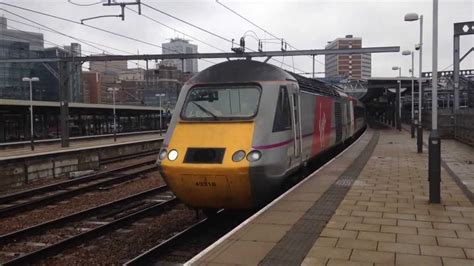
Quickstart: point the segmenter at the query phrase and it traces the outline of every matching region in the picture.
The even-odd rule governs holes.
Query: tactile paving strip
[[[359,156],[352,163],[338,178],[321,197],[292,227],[277,244],[276,244],[259,264],[262,265],[300,265],[311,248],[343,199],[349,190],[353,182],[355,181],[370,158],[378,142],[379,136],[379,132],[375,131],[370,141]]]

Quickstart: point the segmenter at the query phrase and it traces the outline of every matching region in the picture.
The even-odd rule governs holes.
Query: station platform
[[[427,151],[419,155],[416,150],[416,139],[411,139],[409,133],[392,129],[374,130],[369,129],[349,148],[226,235],[189,261],[188,265],[376,265],[474,265],[474,200],[472,186],[474,176],[469,161],[474,155],[472,148],[461,144],[443,140],[442,144],[443,162],[441,173],[441,204],[428,203],[429,191],[427,164],[428,160]]]
[[[164,133],[152,132],[153,133],[133,134],[117,136],[117,140],[114,141],[113,135],[97,138],[82,138],[70,140],[70,147],[63,148],[59,142],[55,142],[35,143],[35,148],[33,152],[29,145],[23,146],[6,146],[0,149],[0,161],[5,160],[10,160],[19,158],[32,157],[64,152],[85,150],[90,149],[95,149],[103,147],[110,147],[116,145],[121,145],[160,140],[164,138]]]

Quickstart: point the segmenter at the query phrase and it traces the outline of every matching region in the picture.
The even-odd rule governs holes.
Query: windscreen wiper
[[[201,105],[193,101],[191,102],[194,104],[204,112],[211,116],[216,120],[219,120],[217,115],[216,115],[209,110],[204,107]]]

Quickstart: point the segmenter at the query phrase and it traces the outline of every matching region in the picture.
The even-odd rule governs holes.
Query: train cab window
[[[274,121],[273,126],[273,130],[271,131],[276,132],[283,131],[291,129],[291,111],[289,97],[288,92],[286,87],[280,87],[280,89],[276,108]]]
[[[221,87],[196,87],[191,89],[187,96],[181,115],[182,119],[197,120],[224,120],[247,119],[256,115],[258,108],[261,93],[260,88],[253,86],[225,86]]]

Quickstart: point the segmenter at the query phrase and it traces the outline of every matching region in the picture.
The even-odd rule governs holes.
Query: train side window
[[[278,132],[287,130],[291,129],[291,111],[289,97],[287,88],[284,86],[280,87],[280,88],[277,105],[276,108],[274,121],[273,128],[272,132]]]

